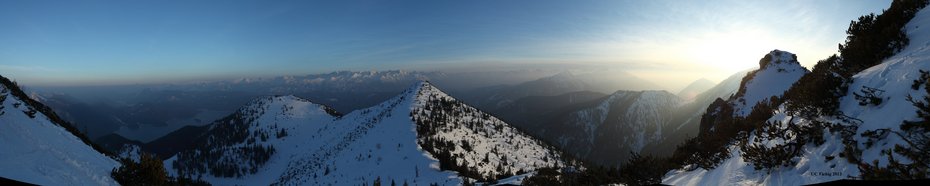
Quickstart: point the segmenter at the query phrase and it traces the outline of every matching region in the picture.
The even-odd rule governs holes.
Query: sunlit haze
[[[626,71],[670,89],[678,89],[699,77],[719,81],[736,72],[757,66],[760,58],[773,48],[797,53],[800,63],[809,68],[818,60],[836,52],[837,44],[843,41],[849,21],[867,13],[879,13],[891,2],[887,0],[753,1],[731,1],[313,1],[157,1],[149,2],[127,1],[1,1],[0,9],[0,73],[27,85],[127,84],[260,76],[299,75],[344,70],[442,70],[449,65],[457,67],[486,64],[511,64],[529,68],[541,64],[592,65]]]

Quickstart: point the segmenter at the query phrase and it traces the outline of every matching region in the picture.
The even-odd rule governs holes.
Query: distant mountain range
[[[705,78],[701,78],[696,80],[688,85],[683,89],[676,94],[684,100],[686,101],[690,101],[700,94],[715,86],[715,83]]]
[[[497,110],[510,104],[522,98],[530,96],[554,96],[574,92],[585,91],[605,93],[611,93],[618,90],[657,90],[662,88],[650,82],[627,73],[620,71],[601,71],[581,73],[575,73],[566,71],[555,75],[535,80],[513,85],[502,85],[480,88],[460,93],[458,93],[463,100],[472,104],[484,110]]]

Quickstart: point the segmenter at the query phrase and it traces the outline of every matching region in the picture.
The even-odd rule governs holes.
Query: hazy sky
[[[0,74],[27,84],[44,85],[140,83],[224,77],[308,74],[340,70],[420,69],[428,66],[440,69],[443,65],[464,66],[497,63],[523,64],[529,67],[539,63],[596,64],[625,70],[640,76],[676,86],[703,77],[718,81],[738,71],[756,66],[762,55],[775,48],[797,53],[803,65],[810,67],[817,61],[835,52],[838,43],[843,42],[849,21],[870,12],[879,12],[890,4],[890,0],[732,1],[425,1],[147,1],[0,1]]]

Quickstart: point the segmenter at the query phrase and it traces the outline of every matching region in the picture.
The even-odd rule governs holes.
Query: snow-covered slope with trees
[[[41,185],[118,185],[110,176],[110,171],[120,164],[116,161],[96,150],[62,126],[69,125],[55,122],[56,116],[49,116],[50,110],[39,103],[25,96],[17,86],[1,76],[3,82],[0,86],[0,177]]]
[[[459,102],[426,82],[421,82],[407,89],[401,94],[378,105],[342,115],[327,107],[291,96],[266,97],[254,101],[227,118],[213,123],[210,130],[199,139],[197,148],[182,152],[164,163],[177,174],[202,177],[209,182],[221,185],[243,184],[250,185],[278,184],[291,185],[354,185],[374,182],[421,185],[436,183],[443,185],[459,184],[464,181],[495,180],[545,167],[559,167],[565,164],[558,152],[489,115]]]
[[[767,107],[773,113],[761,123],[754,124],[757,128],[750,132],[739,134],[736,140],[725,146],[727,156],[715,166],[688,165],[681,169],[671,171],[663,179],[663,183],[674,185],[801,185],[844,179],[905,179],[926,178],[927,166],[927,131],[919,128],[927,126],[926,109],[922,110],[916,105],[927,104],[927,81],[930,77],[930,42],[930,10],[920,8],[926,6],[927,1],[895,1],[890,16],[906,15],[916,7],[917,13],[902,29],[908,38],[899,50],[886,58],[878,57],[879,63],[859,71],[852,69],[846,89],[837,100],[835,112],[828,111],[830,106],[798,111],[790,107],[803,101],[801,97],[791,97],[782,103],[774,102]],[[861,54],[861,52],[842,51],[858,45],[856,39],[841,46],[842,58],[835,56],[821,62],[831,66],[847,65],[841,70],[832,69],[826,73],[841,79],[845,69],[857,68],[859,58],[847,57]],[[879,22],[870,25],[892,25],[897,17],[889,18],[878,18]],[[792,89],[804,89],[803,85],[795,84]],[[857,22],[873,20],[871,16]],[[896,51],[894,45],[888,45],[892,52]],[[831,89],[823,86],[814,88]],[[881,37],[877,34],[870,37]]]

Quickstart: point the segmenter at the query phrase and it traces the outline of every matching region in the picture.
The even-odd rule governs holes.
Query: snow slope
[[[463,166],[487,175],[505,175],[496,168],[498,164],[513,170],[531,171],[542,166],[558,166],[563,164],[555,152],[497,119],[475,109],[462,105],[452,110],[445,110],[433,104],[438,100],[449,102],[456,101],[428,83],[422,82],[409,88],[399,95],[380,104],[343,115],[327,112],[328,108],[293,96],[281,96],[261,98],[240,109],[228,119],[215,122],[213,128],[200,141],[202,148],[184,152],[165,161],[166,166],[175,174],[182,174],[200,177],[216,185],[263,185],[272,184],[295,185],[355,185],[372,182],[378,178],[384,183],[392,182],[419,185],[435,183],[442,185],[460,184],[463,180],[456,172],[439,170],[439,161],[423,145],[426,141],[441,141],[455,145],[455,149],[444,151],[451,153]],[[267,159],[237,155],[244,147],[259,146],[275,149]],[[209,169],[209,161],[219,165],[236,165],[239,173],[231,175],[221,175],[222,169]],[[227,128],[247,131],[247,137],[240,139],[223,139],[222,133]],[[425,121],[433,122],[429,125],[443,130],[429,134],[418,132],[418,125],[425,125]],[[423,120],[441,115],[445,120]],[[196,166],[208,170],[198,172]],[[465,151],[465,142],[470,149]]]
[[[0,85],[0,97],[5,98],[0,100],[0,177],[41,185],[118,185],[110,176],[110,171],[119,165],[118,162],[93,149],[71,133],[52,121],[41,112],[35,112],[36,110],[24,102],[24,98],[13,95],[11,89],[5,85]],[[34,111],[34,117],[28,116],[30,111]]]
[[[919,70],[930,70],[930,33],[927,29],[930,25],[930,10],[922,9],[905,27],[910,43],[901,51],[885,60],[880,64],[864,70],[853,76],[853,82],[850,86],[846,96],[841,98],[840,109],[845,115],[862,120],[855,134],[856,143],[863,151],[861,155],[862,161],[868,163],[878,161],[880,166],[887,166],[887,156],[881,155],[881,151],[890,149],[896,144],[904,144],[900,138],[893,134],[877,141],[871,146],[864,144],[870,140],[860,135],[867,131],[881,129],[900,132],[899,126],[903,120],[917,120],[914,106],[905,100],[906,95],[917,97],[926,96],[923,90],[911,90],[912,81],[920,76]],[[752,184],[775,185],[796,185],[817,183],[849,178],[856,178],[861,174],[858,166],[838,157],[844,146],[839,136],[825,131],[826,142],[820,146],[808,145],[802,149],[802,154],[794,166],[780,168],[770,173],[754,170],[751,165],[744,161],[739,148],[731,147],[731,157],[712,170],[697,168],[671,171],[663,180],[663,184],[680,185],[741,185]],[[880,95],[884,101],[879,105],[860,106],[852,94],[859,91],[864,86],[873,87],[886,91]],[[780,107],[769,121],[779,120],[784,121],[791,120],[784,112],[784,107]],[[795,119],[798,124],[803,125],[809,121]],[[907,159],[895,156],[899,160],[904,160],[907,164]],[[840,120],[837,118],[823,118],[827,120]],[[780,143],[770,141],[769,144]],[[832,159],[826,157],[837,157]]]

